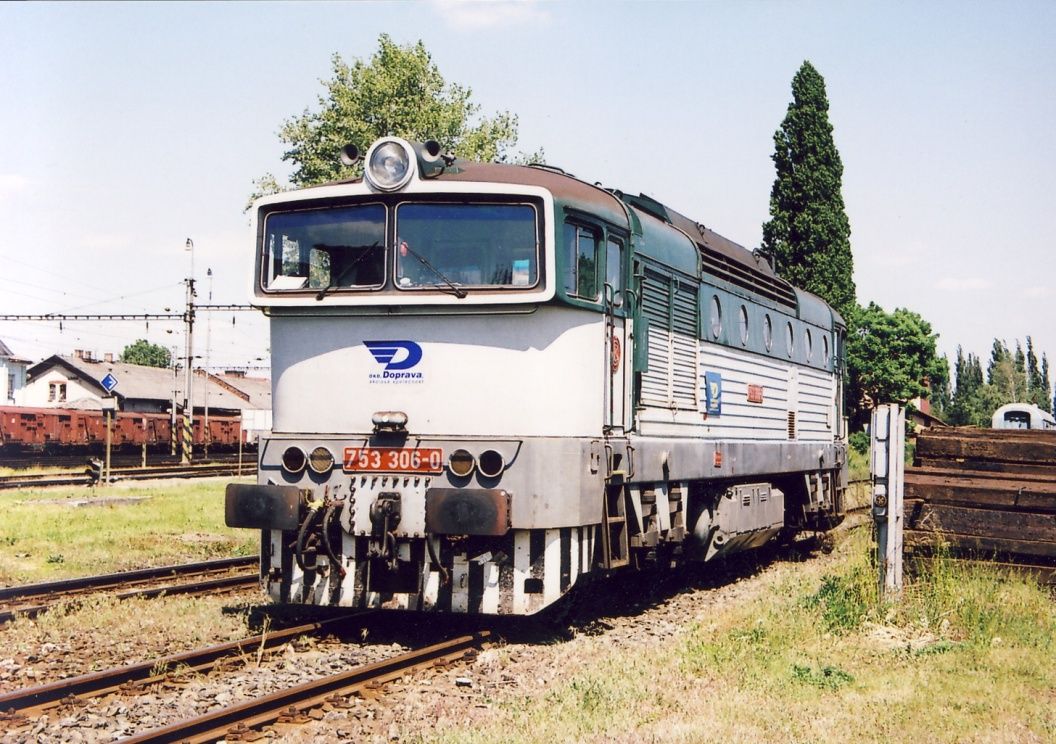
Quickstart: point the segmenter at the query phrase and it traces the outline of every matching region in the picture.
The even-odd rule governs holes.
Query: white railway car
[[[531,614],[553,603],[583,579],[616,570],[683,559],[707,560],[764,543],[783,531],[827,529],[838,521],[847,465],[841,382],[844,323],[823,301],[784,282],[759,257],[650,198],[606,190],[552,168],[472,163],[441,156],[438,146],[385,137],[367,151],[364,178],[265,197],[254,205],[257,238],[252,300],[271,318],[274,432],[259,447],[259,486],[230,485],[225,499],[228,525],[262,530],[262,581],[275,602],[466,613]]]

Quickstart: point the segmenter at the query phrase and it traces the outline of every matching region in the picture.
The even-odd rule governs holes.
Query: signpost
[[[111,395],[102,399],[102,406],[105,413],[106,421],[105,460],[103,482],[109,484],[111,477],[111,457],[112,435],[112,423],[113,413],[116,407],[116,399]]]
[[[112,394],[114,390],[118,386],[119,382],[117,378],[110,371],[100,382],[104,389],[108,394]]]
[[[105,453],[104,482],[109,484],[111,476],[112,418],[116,407],[116,398],[112,395],[119,382],[112,372],[108,373],[100,382],[108,396],[102,399],[102,406],[106,416],[106,434]]]
[[[871,436],[872,513],[876,526],[880,592],[899,592],[902,587],[903,519],[905,440],[905,410],[896,404],[886,404],[877,407],[872,413]]]

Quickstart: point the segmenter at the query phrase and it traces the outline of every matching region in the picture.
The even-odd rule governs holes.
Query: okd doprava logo
[[[420,383],[425,380],[422,371],[411,371],[422,360],[423,350],[417,343],[407,340],[363,341],[378,364],[382,365],[382,371],[369,373],[368,378],[370,383]]]

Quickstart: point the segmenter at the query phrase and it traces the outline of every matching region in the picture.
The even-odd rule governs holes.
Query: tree
[[[1047,356],[1044,352],[1042,355],[1041,372],[1042,390],[1041,394],[1042,400],[1038,405],[1049,413],[1053,413],[1054,400],[1052,396],[1052,389],[1050,386],[1050,371]]]
[[[957,425],[969,425],[980,421],[985,414],[982,413],[982,389],[984,385],[983,373],[979,357],[970,353],[965,360],[962,349],[958,345],[957,354],[957,361],[955,367],[955,387],[947,419],[950,424]]]
[[[1027,370],[1026,368],[1028,390],[1027,401],[1051,412],[1051,391],[1048,376],[1047,359],[1043,353],[1043,364],[1039,369],[1039,362],[1034,350],[1032,338],[1029,334],[1026,338],[1027,349],[1026,358]]]
[[[867,307],[858,309],[853,320],[856,332],[849,334],[846,347],[851,389],[860,392],[857,404],[865,403],[865,407],[854,405],[853,417],[861,420],[866,409],[880,403],[894,402],[904,404],[917,397],[926,395],[930,385],[942,388],[948,383],[949,371],[946,359],[937,355],[937,334],[933,333],[930,324],[918,314],[900,307],[890,314],[874,302]]]
[[[151,343],[144,339],[140,339],[125,347],[120,356],[120,361],[125,363],[164,368],[169,366],[171,359],[169,350],[162,346]]]
[[[770,220],[763,225],[762,252],[774,257],[779,273],[792,283],[825,299],[846,318],[852,315],[856,306],[849,224],[841,194],[843,165],[833,139],[833,130],[828,117],[829,106],[823,76],[806,60],[792,80],[793,97],[781,126],[774,135],[775,151],[772,157],[777,172],[770,199]]]
[[[363,151],[378,137],[393,135],[414,141],[437,140],[444,150],[465,158],[484,161],[507,160],[517,141],[518,117],[505,110],[490,117],[479,117],[480,106],[471,102],[471,88],[446,82],[421,40],[413,45],[398,46],[386,33],[378,38],[378,49],[368,62],[356,59],[350,66],[336,52],[332,57],[332,79],[322,81],[326,92],[318,97],[318,108],[287,120],[279,131],[279,139],[289,146],[281,158],[295,166],[289,180],[296,186],[307,186],[360,175],[362,164],[343,165],[338,155],[345,145],[354,144]],[[282,190],[274,175],[267,174],[255,182],[256,196]]]

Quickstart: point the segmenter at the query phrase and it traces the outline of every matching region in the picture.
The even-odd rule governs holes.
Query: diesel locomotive
[[[765,259],[649,197],[599,187],[552,167],[469,162],[445,155],[434,141],[420,144],[386,136],[365,152],[363,177],[261,198],[253,207],[256,239],[251,301],[271,318],[274,433],[259,444],[259,482],[227,486],[225,513],[228,525],[261,530],[261,583],[275,602],[441,612],[528,615],[553,604],[577,584],[608,572],[689,560],[710,561],[801,530],[828,530],[840,521],[847,457],[842,385],[845,322],[822,300],[783,281]]]

